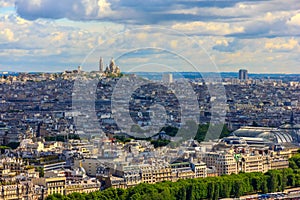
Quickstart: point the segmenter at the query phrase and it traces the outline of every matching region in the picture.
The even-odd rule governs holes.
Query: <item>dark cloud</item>
[[[266,2],[264,1],[226,0],[217,1],[215,0],[204,1],[200,0],[153,0],[149,1],[141,0],[89,0],[91,1],[83,0],[65,0],[61,1],[45,0],[27,1],[29,0],[16,0],[16,9],[18,14],[25,19],[34,20],[40,18],[53,18],[51,19],[67,18],[73,20],[101,20],[133,24],[148,24],[157,23],[165,21],[193,21],[217,19],[224,19],[234,17],[234,15],[224,15],[224,13],[215,14],[207,12],[196,11],[189,13],[189,10],[207,8],[216,8],[220,9],[233,7],[237,4],[243,2],[252,4],[256,2]]]
[[[244,24],[244,26],[245,30],[243,32],[239,33],[235,33],[226,35],[227,37],[242,38],[260,38],[264,37],[264,38],[285,37],[289,37],[293,36],[297,37],[300,36],[299,29],[288,25],[287,22],[287,18],[283,18],[281,19],[274,20],[270,22],[266,21],[259,21],[255,20]]]
[[[24,0],[16,0],[16,5],[15,3],[17,13],[22,17],[29,20],[34,20],[40,18],[49,18],[54,19],[67,18],[75,20],[97,19],[98,11],[99,7],[96,0],[85,3],[87,1],[77,0],[65,0],[61,1],[45,0],[30,1]]]
[[[166,25],[174,23],[186,23],[198,21],[207,22],[214,22],[227,23],[233,25],[237,24],[246,28],[242,32],[229,34],[228,37],[242,37],[246,38],[257,37],[274,37],[282,35],[286,36],[295,34],[298,30],[292,30],[285,24],[288,19],[284,18],[270,22],[258,19],[263,16],[268,12],[282,11],[300,9],[295,3],[297,0],[291,0],[292,4],[285,4],[278,0],[206,0],[153,0],[149,1],[141,0],[64,0],[60,1],[46,0],[16,0],[16,10],[19,16],[25,19],[34,20],[41,18],[58,19],[65,18],[76,21],[87,21],[91,20],[100,21],[107,21],[121,24],[136,25],[149,25],[153,24]],[[196,31],[197,32],[186,31],[191,35],[214,35],[215,33]],[[221,30],[220,35],[224,35]]]

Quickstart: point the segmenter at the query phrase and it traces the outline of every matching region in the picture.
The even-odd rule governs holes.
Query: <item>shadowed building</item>
[[[242,80],[248,80],[248,71],[245,69],[240,69],[239,72],[239,79]]]

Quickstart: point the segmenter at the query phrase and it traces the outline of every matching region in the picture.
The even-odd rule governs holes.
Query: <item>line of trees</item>
[[[291,158],[289,160],[289,167],[295,170],[299,170],[298,169],[300,170],[300,150],[298,151],[299,153],[295,155]]]

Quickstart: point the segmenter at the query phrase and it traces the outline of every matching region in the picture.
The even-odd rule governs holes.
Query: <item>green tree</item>
[[[71,194],[70,195],[69,193],[68,198],[72,199],[81,200],[85,200],[85,198],[86,194],[84,193],[80,193],[76,192]]]
[[[237,198],[238,198],[244,194],[243,188],[243,184],[241,180],[234,180],[233,187],[233,196]]]
[[[205,140],[203,139],[210,140],[226,137],[230,134],[230,132],[227,126],[222,124],[201,124],[198,126],[198,130],[196,135],[194,139],[200,142],[203,141]]]
[[[11,142],[7,144],[7,148],[8,147],[12,149],[15,149],[19,147],[20,143],[21,142]]]
[[[293,157],[289,159],[289,167],[293,169],[299,169],[300,167],[300,153],[297,154],[293,156]]]
[[[208,184],[208,188],[207,189],[208,193],[207,198],[209,199],[213,199],[215,195],[215,183],[213,182],[209,182]]]
[[[36,169],[39,173],[39,177],[44,177],[44,168],[42,167],[37,167]]]
[[[271,192],[275,192],[277,189],[279,184],[278,182],[278,178],[276,172],[277,171],[271,170],[267,172],[267,175],[269,175],[268,184],[268,191]]]
[[[173,137],[176,136],[177,132],[178,132],[178,128],[177,127],[167,126],[168,127],[164,127],[160,130],[163,131],[168,135]]]
[[[0,151],[2,155],[4,153],[6,149],[12,149],[10,147],[6,146],[0,146]]]

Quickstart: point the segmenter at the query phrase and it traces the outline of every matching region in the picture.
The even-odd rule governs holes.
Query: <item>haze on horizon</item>
[[[5,0],[0,2],[0,71],[45,71],[50,72],[63,71],[67,69],[75,69],[78,65],[82,65],[85,71],[98,70],[98,60],[100,56],[105,57],[105,64],[108,64],[110,58],[115,54],[122,57],[118,64],[122,71],[131,71],[137,67],[139,71],[151,70],[149,63],[155,63],[166,67],[157,70],[170,71],[171,67],[175,71],[193,71],[191,67],[182,59],[172,53],[189,53],[193,60],[207,60],[208,54],[220,72],[235,72],[241,68],[246,68],[251,73],[300,73],[300,40],[299,36],[300,24],[300,3],[296,0],[283,1],[279,0],[209,0],[205,1],[193,0],[156,0],[152,1],[136,0],[67,0],[63,1],[43,0]],[[124,54],[128,50],[132,50],[134,45],[159,48],[141,49]],[[172,30],[167,35],[165,31],[154,31],[150,27],[155,27]],[[211,71],[210,64],[204,62],[201,71]],[[207,54],[196,53],[199,46],[205,50]],[[115,35],[128,30],[130,34],[123,34],[124,38]],[[197,45],[188,42],[187,38],[192,39]],[[130,31],[130,30],[141,29],[145,31]],[[171,32],[177,32],[176,38]],[[165,48],[170,51],[159,51]],[[147,69],[142,69],[147,65]]]

